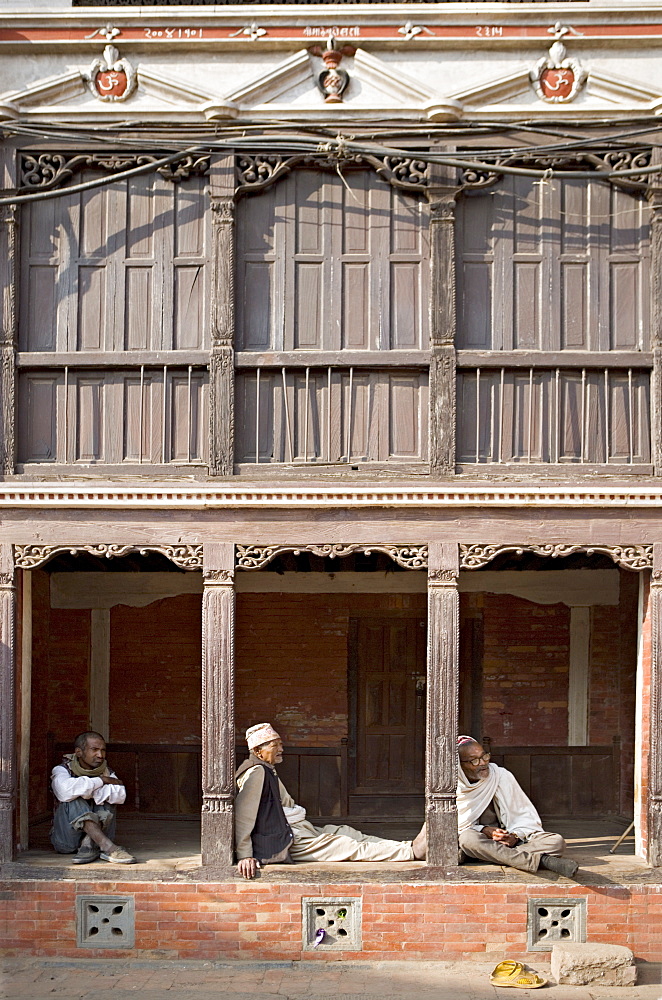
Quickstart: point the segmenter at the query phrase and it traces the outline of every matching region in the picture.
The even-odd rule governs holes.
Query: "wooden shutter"
[[[428,342],[429,258],[426,215],[428,203],[393,188],[370,171],[349,172],[344,179],[330,173],[300,169],[259,196],[243,198],[238,208],[238,350],[359,350],[426,349]]]
[[[463,198],[458,211],[458,304],[458,348],[497,351],[521,350],[562,351],[649,350],[649,257],[648,206],[643,198],[602,184],[555,180],[545,184],[528,177],[505,177],[498,189]]]
[[[153,174],[31,205],[25,208],[19,336],[21,374],[19,381],[19,459],[23,462],[53,462],[59,464],[188,464],[207,460],[207,391],[206,358],[182,364],[176,353],[164,357],[162,352],[201,352],[209,347],[210,224],[204,178],[193,177],[175,184]],[[39,353],[39,369],[30,370],[30,355]],[[85,173],[82,180],[98,175]]]

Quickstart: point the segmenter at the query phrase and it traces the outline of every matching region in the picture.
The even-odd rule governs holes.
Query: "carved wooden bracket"
[[[163,555],[181,569],[188,570],[203,570],[203,544],[149,545],[134,545],[107,544],[72,545],[16,545],[14,549],[16,566],[23,569],[35,569],[43,565],[60,553],[77,555],[81,552],[98,557],[112,558],[121,557],[134,552],[144,555],[150,552],[156,552]]]
[[[542,557],[563,558],[582,551],[588,555],[601,554],[608,556],[615,564],[632,571],[638,571],[653,568],[653,545],[612,546],[604,545],[569,544],[548,543],[539,545],[472,545],[460,544],[460,568],[466,570],[482,568],[499,555],[508,552],[519,554],[529,552]]]
[[[499,181],[503,175],[499,170],[499,166],[511,166],[524,167],[561,173],[565,170],[591,169],[615,172],[649,166],[651,162],[651,148],[638,150],[610,150],[599,153],[591,152],[562,153],[544,156],[534,154],[516,154],[500,157],[485,157],[484,162],[494,163],[494,169],[464,168],[460,175],[462,189],[478,189],[491,187]],[[643,174],[611,179],[613,184],[638,190],[649,182],[649,175]]]
[[[272,154],[241,155],[237,157],[237,195],[260,191],[268,187],[298,167],[310,167],[326,170],[341,171],[345,168],[355,168],[372,169],[392,186],[403,190],[425,192],[429,183],[430,169],[426,162],[413,157],[379,156],[353,153],[340,140],[327,144],[327,148],[315,154],[296,154],[291,156]]]
[[[20,160],[19,191],[45,190],[58,187],[74,175],[86,169],[95,169],[113,174],[135,167],[158,161],[160,154],[78,154],[69,156],[55,153],[23,154]],[[156,172],[168,180],[175,182],[186,179],[193,175],[206,175],[210,167],[210,155],[196,155],[185,156],[175,163],[156,168]]]
[[[362,544],[322,543],[324,544],[262,546],[246,545],[236,545],[236,568],[246,570],[257,570],[262,568],[282,553],[292,553],[296,555],[305,552],[324,558],[341,558],[357,552],[369,555],[373,552],[379,552],[388,555],[392,560],[405,569],[422,570],[427,569],[428,550],[427,545],[399,545],[382,543],[370,545]]]

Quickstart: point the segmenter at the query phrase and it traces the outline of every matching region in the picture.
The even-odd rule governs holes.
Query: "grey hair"
[[[94,738],[98,738],[105,742],[104,737],[99,733],[95,731],[89,731],[78,734],[75,738],[74,743],[74,748],[83,751],[85,750],[89,739]]]

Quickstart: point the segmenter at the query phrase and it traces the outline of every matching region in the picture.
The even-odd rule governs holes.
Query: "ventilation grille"
[[[564,942],[583,943],[586,939],[586,900],[574,898],[558,899],[529,899],[527,925],[528,947],[529,951],[550,951],[555,943]]]
[[[76,897],[76,934],[78,947],[103,949],[118,948],[125,949],[134,947],[135,932],[134,897],[104,896],[90,896],[82,895]]]
[[[362,905],[362,898],[329,897],[322,899],[302,898],[302,947],[304,951],[359,951],[362,947],[361,927]]]

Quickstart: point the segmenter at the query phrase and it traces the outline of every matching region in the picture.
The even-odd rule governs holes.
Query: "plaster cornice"
[[[430,486],[381,484],[373,486],[314,484],[299,485],[291,484],[274,485],[250,484],[141,485],[72,483],[68,485],[56,484],[0,484],[0,509],[31,509],[92,508],[100,510],[113,509],[164,509],[299,508],[343,509],[360,508],[576,508],[580,507],[645,509],[662,507],[662,485],[594,484],[590,485],[448,484]]]

